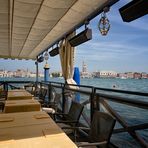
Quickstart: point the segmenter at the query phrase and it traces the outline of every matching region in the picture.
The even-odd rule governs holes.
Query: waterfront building
[[[127,78],[134,78],[134,73],[132,72],[128,72],[124,74],[128,75],[127,76]]]
[[[17,69],[14,76],[17,77],[26,77],[26,71],[22,69]]]
[[[143,79],[148,78],[148,76],[146,72],[142,72],[141,74],[141,78],[145,78]]]
[[[83,60],[82,67],[81,78],[88,78],[93,77],[91,75],[87,70],[87,66],[84,62]]]
[[[30,76],[31,77],[36,77],[36,73],[32,73],[31,71]]]
[[[13,72],[12,71],[0,70],[0,77],[13,77]]]
[[[0,77],[3,77],[3,70],[0,70]]]
[[[39,73],[39,77],[44,77],[44,74],[43,73]],[[34,73],[34,74],[36,78],[36,73]]]
[[[120,73],[119,72],[118,77],[122,79],[126,79],[127,78],[127,74],[125,73]]]
[[[0,77],[9,77],[8,71],[4,70],[1,70],[0,73]]]
[[[84,60],[82,66],[82,71],[83,73],[87,73],[87,66],[84,62]]]
[[[100,78],[100,72],[99,71],[97,72],[98,71],[92,73],[92,75],[93,77]]]
[[[15,74],[11,71],[6,72],[8,73],[8,77],[13,77],[14,75]]]
[[[100,71],[100,77],[107,78],[113,78],[117,77],[117,72],[113,71]]]
[[[141,79],[141,73],[135,72],[133,75],[135,79]]]

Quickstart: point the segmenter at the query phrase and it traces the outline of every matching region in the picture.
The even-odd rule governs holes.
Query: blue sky
[[[147,58],[148,52],[148,15],[145,16],[134,21],[129,23],[123,22],[118,10],[121,7],[128,2],[128,0],[121,1],[121,0],[115,4],[110,10],[107,14],[108,19],[110,20],[111,27],[109,32],[107,36],[101,36],[101,35],[97,27],[99,19],[100,19],[100,15],[93,19],[88,26],[92,29],[93,33],[93,39],[90,41],[77,47],[75,51],[75,66],[79,67],[81,72],[83,60],[88,66],[88,71],[109,70],[113,70],[119,72],[135,71],[140,72],[148,72],[148,56]],[[35,66],[34,61],[30,60],[6,60],[0,59],[0,69],[15,70],[19,68],[28,69],[35,72]],[[50,57],[48,62],[52,71],[61,71],[59,56],[54,57]],[[45,63],[39,65],[40,71],[43,71],[43,67]],[[79,32],[83,30],[84,26],[77,31]]]

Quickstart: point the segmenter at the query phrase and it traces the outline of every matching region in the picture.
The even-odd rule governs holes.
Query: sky
[[[107,36],[102,36],[99,31],[98,27],[98,23],[100,19],[101,15],[98,16],[89,23],[88,27],[92,29],[93,34],[92,40],[80,45],[76,47],[75,52],[75,67],[79,67],[81,72],[83,60],[87,65],[88,71],[93,72],[93,71],[108,70],[112,70],[118,72],[130,72],[128,71],[137,72],[148,72],[148,15],[146,15],[129,23],[123,22],[118,10],[120,8],[131,0],[123,0],[125,1],[120,0],[120,1],[110,8],[110,10],[107,14],[111,26]],[[35,71],[36,67],[35,66],[35,61],[29,60],[8,60],[0,59],[0,69],[4,69],[13,71],[17,69],[28,69],[31,71]],[[48,61],[50,68],[50,72],[57,71],[61,71],[61,68],[59,56],[54,57],[50,57]],[[39,64],[39,71],[43,72],[43,68],[46,62],[42,62],[44,63]],[[77,32],[84,30],[84,26],[82,26]]]

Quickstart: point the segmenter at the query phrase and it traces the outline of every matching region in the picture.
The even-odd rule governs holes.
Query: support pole
[[[36,66],[36,84],[38,81],[38,62],[37,61],[35,62]]]
[[[49,66],[47,62],[44,67],[44,81],[49,81]]]

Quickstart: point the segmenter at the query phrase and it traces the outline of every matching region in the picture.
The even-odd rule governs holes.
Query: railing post
[[[100,96],[98,95],[96,95],[96,110],[100,111]]]
[[[7,91],[8,91],[8,83],[6,82],[4,82],[3,87],[4,90]]]
[[[93,86],[92,88],[92,92],[90,98],[90,116],[91,116],[90,120],[92,121],[93,116],[95,109],[95,94],[96,90]]]
[[[3,82],[3,90],[5,90],[5,83],[7,82]]]
[[[48,102],[50,102],[51,96],[51,83],[49,83],[48,86]]]
[[[65,93],[65,83],[63,86],[61,83],[62,89],[62,111],[64,114],[65,110],[65,105],[66,99],[65,101],[65,96],[64,91]]]
[[[38,83],[40,84],[40,88],[42,88],[42,82]]]
[[[38,82],[38,62],[36,60],[35,65],[36,63],[36,82]]]

